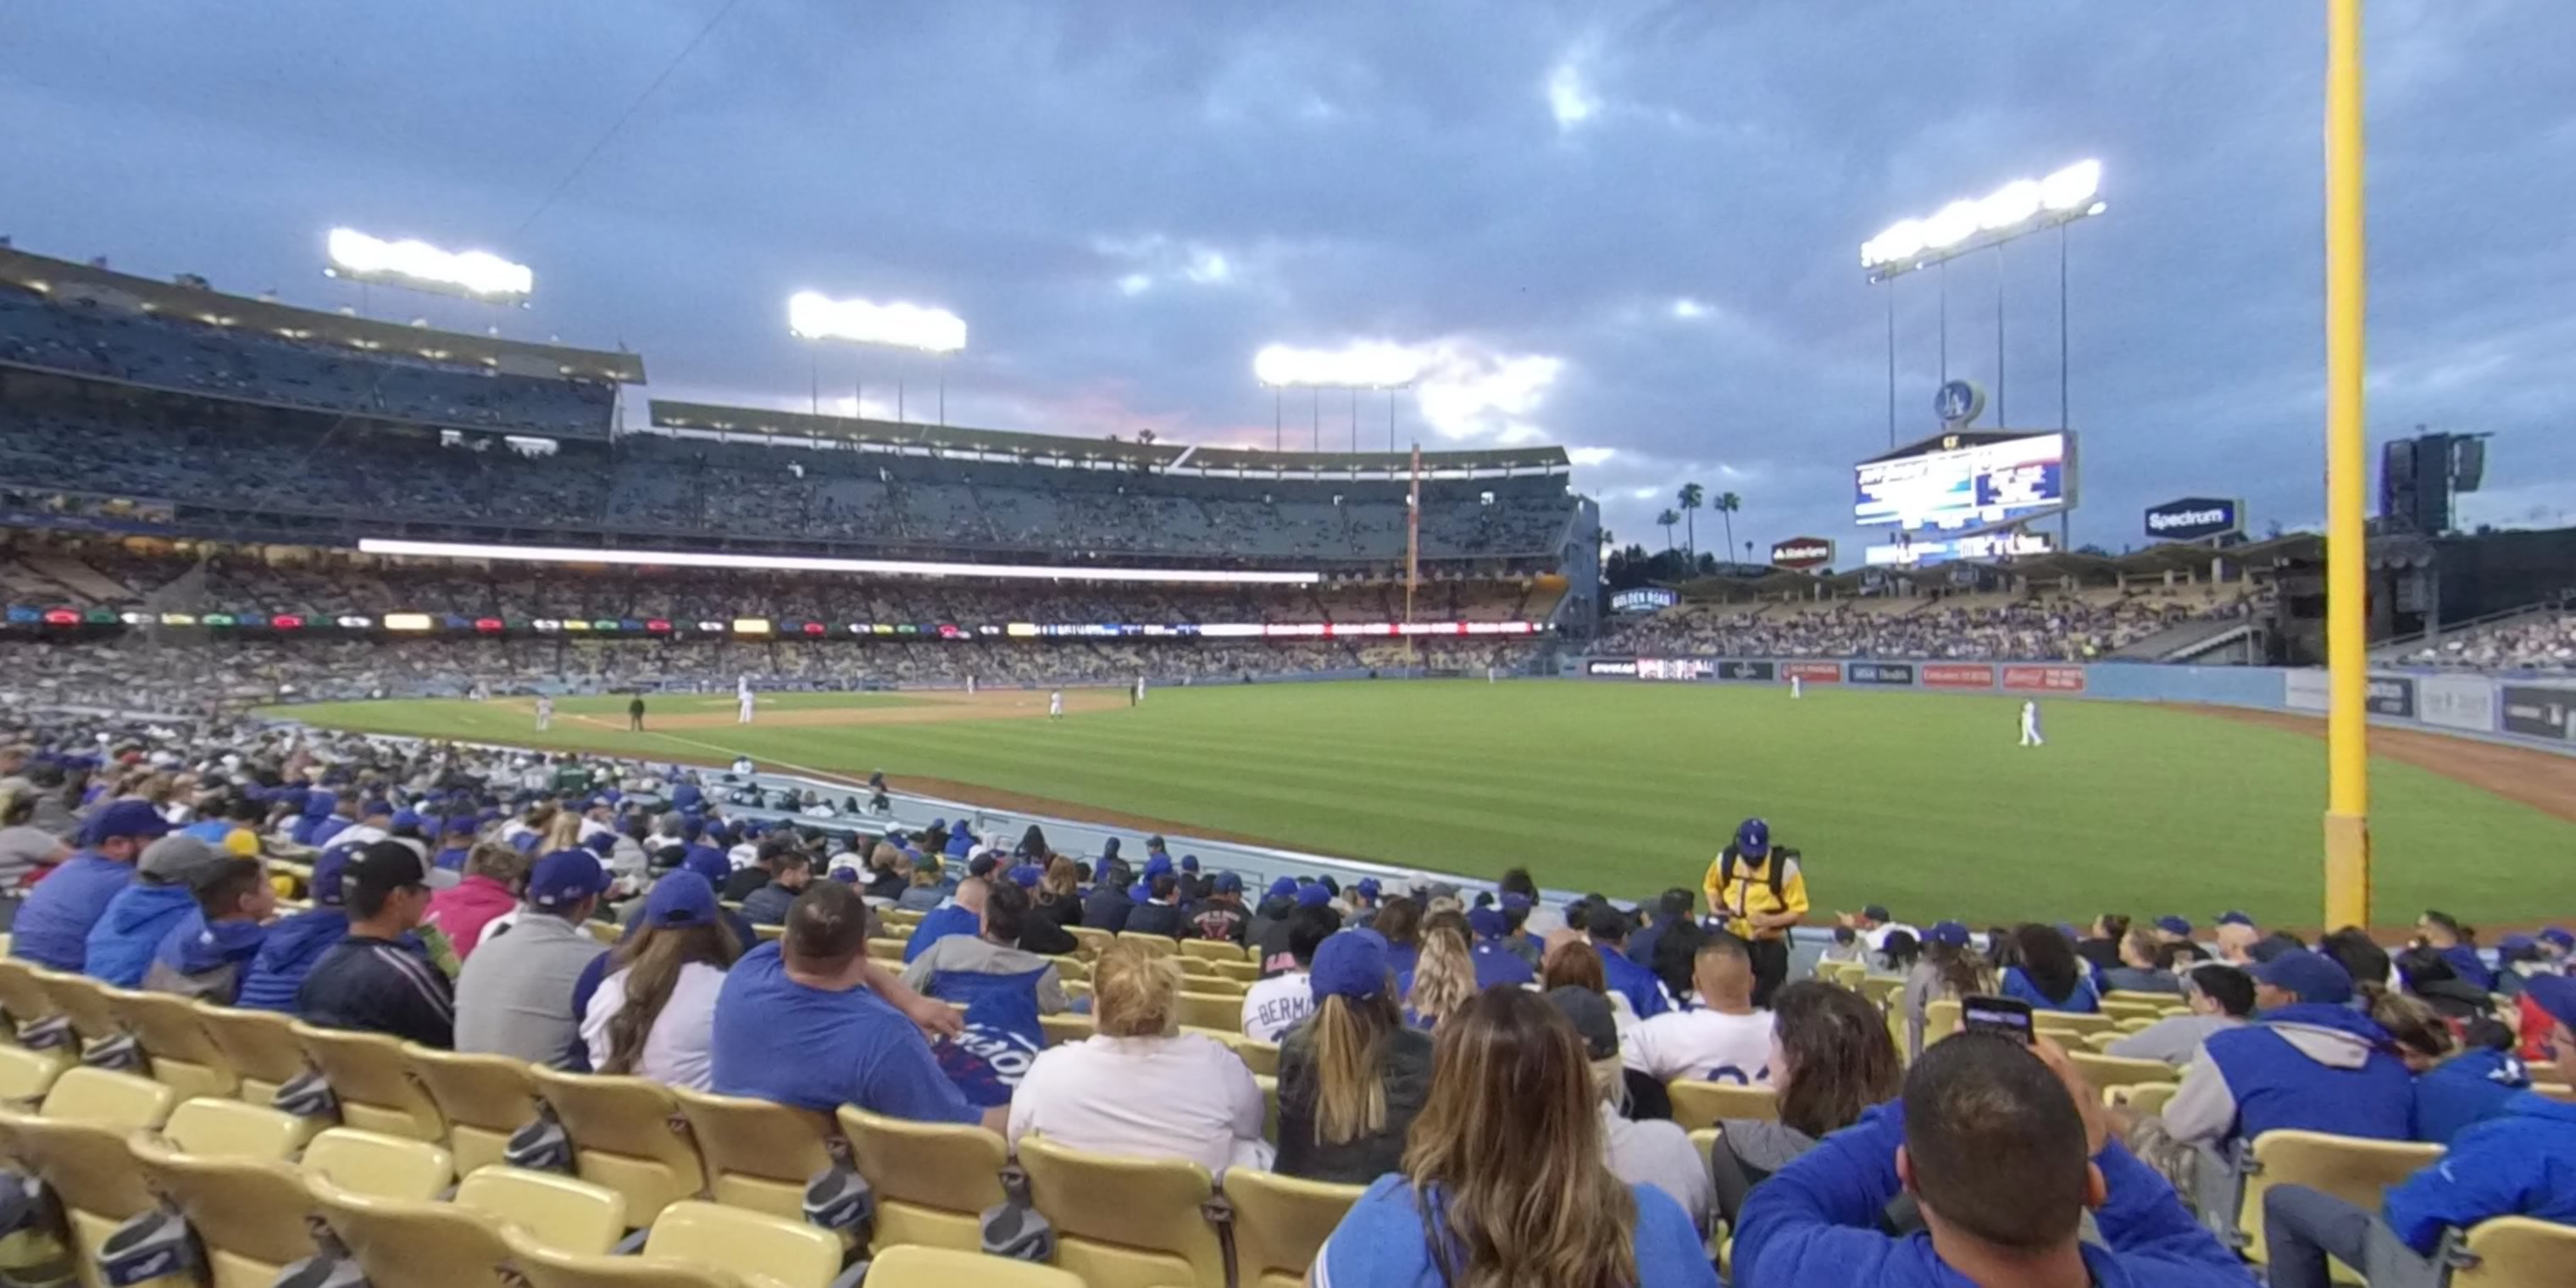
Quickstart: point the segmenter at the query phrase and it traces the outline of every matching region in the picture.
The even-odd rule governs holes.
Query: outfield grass
[[[2303,734],[2140,704],[2064,701],[2047,705],[2048,747],[2016,747],[2017,698],[1814,690],[1798,702],[1774,688],[1566,683],[1361,682],[1157,690],[1145,704],[1048,721],[998,718],[931,724],[727,727],[632,735],[563,719],[586,712],[623,723],[624,698],[564,700],[552,735],[534,735],[524,710],[436,700],[284,708],[279,713],[338,727],[707,760],[733,753],[863,775],[872,768],[956,780],[1409,866],[1490,875],[1526,863],[1545,884],[1641,897],[1670,884],[1696,886],[1708,860],[1742,816],[1764,814],[1781,840],[1804,850],[1816,902],[1828,910],[1881,901],[1903,918],[2084,920],[2095,912],[2180,913],[2205,926],[2222,908],[2244,908],[2265,921],[2312,922],[2318,914],[2324,744]],[[2431,905],[2476,922],[2539,917],[2532,892],[2558,888],[2576,825],[2414,766],[2373,764],[2381,922],[2402,921]],[[764,709],[920,703],[902,695],[764,695]],[[653,698],[653,712],[731,710],[731,695]]]

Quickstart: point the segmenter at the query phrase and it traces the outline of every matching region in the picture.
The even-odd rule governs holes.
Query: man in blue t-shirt
[[[1651,1018],[1671,1008],[1661,982],[1653,971],[1630,960],[1625,950],[1631,922],[1627,916],[1604,900],[1594,904],[1587,910],[1584,927],[1601,961],[1609,990],[1624,997],[1630,1004],[1631,1013],[1639,1020]]]
[[[979,1110],[942,1070],[919,1026],[925,1019],[952,1033],[963,1027],[947,1005],[921,997],[874,965],[866,952],[868,918],[862,897],[849,885],[827,881],[810,884],[789,909],[783,937],[744,956],[728,971],[717,1001],[712,1036],[712,1088],[720,1094],[752,1097],[829,1113],[846,1103],[880,1115],[915,1121],[978,1124],[1000,1133],[1007,1124],[1007,1104]]]
[[[84,846],[36,886],[16,914],[9,954],[57,971],[80,972],[85,965],[88,937],[116,895],[133,880],[136,860],[146,846],[172,830],[151,804],[142,800],[114,800],[100,807],[83,828]]]

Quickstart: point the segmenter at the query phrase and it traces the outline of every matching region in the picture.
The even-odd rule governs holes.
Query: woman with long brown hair
[[[1774,1000],[1774,1049],[1769,1067],[1777,1101],[1777,1121],[1730,1120],[1719,1123],[1720,1137],[1711,1159],[1718,1213],[1731,1225],[1739,1218],[1749,1191],[1828,1135],[1854,1123],[1868,1108],[1897,1098],[1905,1075],[1884,1016],[1858,992],[1819,981],[1803,981],[1784,987]],[[1902,1230],[1918,1220],[1909,1201],[1900,1198],[1885,1217],[1885,1229]]]
[[[1347,931],[1329,935],[1313,951],[1307,980],[1317,1007],[1312,1016],[1283,1036],[1279,1057],[1279,1132],[1275,1171],[1308,1179],[1362,1185],[1398,1168],[1408,1131],[1429,1095],[1433,1046],[1431,1036],[1406,1024],[1390,986],[1386,944],[1371,931]]]
[[[1595,1085],[1583,1042],[1557,1008],[1527,989],[1495,989],[1478,993],[1437,1032],[1432,1096],[1414,1125],[1399,1173],[1381,1178],[1355,1203],[1318,1255],[1311,1275],[1318,1288],[1392,1288],[1437,1282],[1451,1288],[1702,1288],[1719,1282],[1690,1221],[1673,1200],[1651,1187],[1622,1185],[1607,1167]]]
[[[611,955],[607,974],[588,1006],[580,1030],[594,1070],[602,1074],[633,1075],[697,1090],[711,1089],[712,1022],[725,972],[745,951],[723,920],[713,887],[699,874],[683,869],[664,875],[649,892],[638,930]]]

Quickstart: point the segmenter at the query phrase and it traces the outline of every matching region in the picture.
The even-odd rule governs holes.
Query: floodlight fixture
[[[1256,353],[1255,370],[1260,383],[1277,388],[1298,387],[1349,389],[1397,389],[1409,387],[1421,376],[1424,364],[1420,355],[1409,347],[1383,342],[1360,342],[1337,350],[1305,349],[1273,344]]]
[[[326,238],[327,274],[365,283],[382,283],[493,302],[512,303],[524,301],[533,291],[533,270],[486,251],[447,251],[415,239],[385,240],[347,227],[331,229]]]
[[[966,342],[966,322],[947,310],[901,302],[879,304],[861,299],[833,300],[817,292],[805,291],[792,295],[788,303],[791,332],[800,338],[841,340],[942,354],[962,351]]]
[[[1861,246],[1861,264],[1874,280],[1893,277],[2010,240],[2103,213],[2106,207],[2098,198],[2102,168],[2098,160],[2077,161],[2040,179],[2018,179],[1981,198],[1952,201],[1927,218],[1901,220]]]

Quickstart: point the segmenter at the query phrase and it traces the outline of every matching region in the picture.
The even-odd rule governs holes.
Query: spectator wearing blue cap
[[[1030,919],[1031,897],[1015,882],[988,883],[982,903],[978,933],[970,935],[949,935],[939,938],[906,965],[901,977],[906,986],[926,996],[968,1007],[990,995],[1005,992],[1026,998],[1039,1014],[1060,1014],[1070,1006],[1055,964],[1020,945]]]
[[[1297,882],[1294,877],[1282,875],[1273,879],[1253,907],[1247,920],[1245,943],[1253,948],[1256,959],[1262,963],[1264,977],[1287,970],[1285,963],[1274,971],[1270,961],[1274,947],[1284,945],[1284,935],[1277,931],[1278,924],[1296,907]]]
[[[1630,916],[1604,900],[1590,904],[1585,911],[1584,930],[1601,959],[1607,991],[1624,999],[1632,1019],[1647,1020],[1672,1008],[1662,983],[1653,971],[1630,960],[1624,948],[1632,925]]]
[[[988,883],[985,878],[971,876],[960,882],[953,898],[924,915],[907,941],[901,960],[907,965],[922,956],[932,945],[949,936],[974,936],[981,932],[982,911],[988,891]]]
[[[242,978],[234,1004],[241,1007],[291,1013],[296,1012],[299,989],[314,968],[349,932],[350,919],[345,907],[346,873],[352,854],[345,850],[330,850],[315,858],[306,892],[313,906],[275,922]]]
[[[1384,940],[1371,931],[1356,929],[1324,935],[1310,951],[1306,983],[1312,1015],[1280,1038],[1278,1170],[1284,1174],[1333,1183],[1360,1184],[1398,1168],[1408,1132],[1429,1097],[1434,1047],[1432,1036],[1403,1022]],[[1293,913],[1301,942],[1333,914],[1326,907]]]
[[[606,949],[584,926],[611,884],[607,872],[591,849],[575,847],[543,856],[528,873],[522,916],[507,931],[488,934],[456,978],[456,1042],[459,1052],[505,1055],[537,1064],[562,1068],[579,1036],[579,1018],[572,1005],[579,977]]]
[[[1241,877],[1232,872],[1222,872],[1213,877],[1206,895],[1189,910],[1189,929],[1194,937],[1203,940],[1243,945],[1250,915],[1243,906]]]
[[[1928,928],[1921,942],[1921,954],[1908,974],[1900,994],[1900,1005],[1907,1022],[1909,1059],[1922,1054],[1929,1005],[1938,1000],[1961,1000],[1970,996],[1993,993],[1997,987],[1994,972],[1986,959],[1973,948],[1972,934],[1964,923],[1945,919]]]
[[[1747,942],[1756,981],[1753,1004],[1768,1008],[1773,994],[1788,980],[1790,932],[1807,916],[1810,906],[1798,850],[1775,844],[1766,819],[1747,818],[1710,866],[1703,881],[1711,916],[1723,918],[1725,929]]]
[[[2182,916],[2168,914],[2157,918],[2153,926],[2154,933],[2160,943],[2191,943],[2194,930],[2192,924]]]
[[[2202,1044],[2209,1036],[2248,1024],[2256,1006],[2256,989],[2253,978],[2238,968],[2212,961],[2190,966],[2179,975],[2190,1014],[2165,1017],[2112,1043],[2106,1053],[2120,1058],[2157,1060],[2185,1068],[2198,1057]]]
[[[2522,1216],[2565,1225],[2576,1222],[2576,1108],[2525,1090],[2509,1097],[2500,1115],[2459,1132],[2442,1158],[2385,1192],[2379,1215],[2304,1186],[2276,1186],[2267,1191],[2264,1207],[2269,1282],[2276,1288],[2326,1288],[2329,1256],[2357,1269],[2373,1285],[2437,1284],[2446,1271],[2436,1257],[2444,1234],[2499,1217]],[[2576,980],[2546,975],[2529,980],[2526,993],[2549,1019],[2558,1082],[2576,1081]]]
[[[1177,939],[1190,929],[1188,920],[1180,902],[1178,877],[1170,868],[1168,859],[1149,860],[1146,882],[1147,898],[1135,905],[1124,928],[1127,933],[1150,934]]]
[[[2384,1027],[2350,1005],[2355,993],[2348,973],[2331,958],[2298,949],[2251,968],[2257,994],[2255,1023],[2208,1035],[2163,1116],[2176,1141],[2218,1149],[2278,1129],[2310,1130],[2370,1139],[2403,1140],[2409,1136],[2413,1081],[2405,1065],[2389,1051],[2393,1041]]]
[[[659,877],[645,898],[635,933],[609,955],[606,975],[586,1003],[579,1030],[592,1069],[606,1075],[630,1075],[700,1091],[711,1089],[714,1010],[727,972],[747,949],[725,922],[711,883],[701,874],[684,867]]]
[[[1508,942],[1511,932],[1506,915],[1496,907],[1480,907],[1467,912],[1466,920],[1473,938],[1470,953],[1478,989],[1535,985],[1537,975],[1531,962],[1513,950]]]
[[[1353,928],[1366,928],[1374,921],[1382,896],[1382,883],[1375,877],[1366,877],[1354,883],[1344,891],[1342,898],[1346,907],[1345,922]]]
[[[195,885],[211,875],[226,856],[197,837],[177,832],[156,839],[142,851],[135,865],[135,879],[117,891],[86,937],[83,973],[115,988],[138,988],[160,943],[196,911]]]
[[[462,874],[473,852],[476,824],[472,815],[453,815],[444,819],[440,828],[440,844],[432,859],[432,867],[441,871]]]
[[[147,846],[170,832],[170,825],[147,801],[117,799],[100,807],[83,827],[83,846],[37,885],[17,912],[9,948],[11,955],[50,969],[78,973],[84,966],[89,935],[118,893],[133,881],[136,861]]]
[[[380,1033],[441,1050],[452,1048],[455,1007],[451,982],[431,961],[414,933],[426,911],[429,895],[425,863],[411,847],[389,840],[364,847],[348,857],[339,884],[347,905],[346,934],[314,963],[297,990],[294,1011],[310,1025]]]

